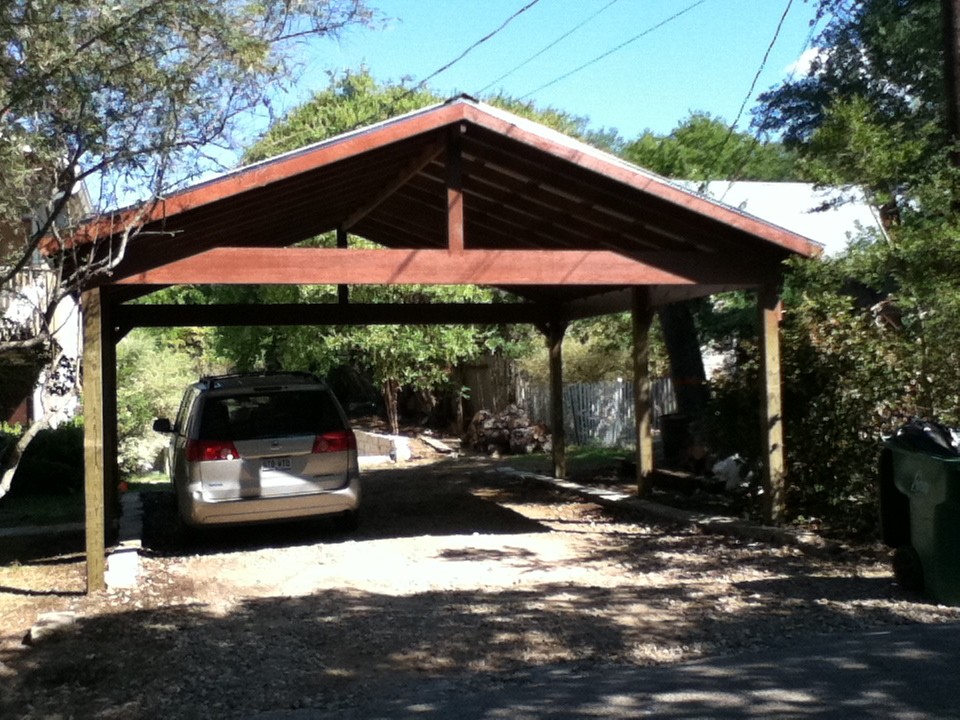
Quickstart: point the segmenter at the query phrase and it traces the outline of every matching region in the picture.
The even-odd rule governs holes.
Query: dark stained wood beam
[[[277,326],[320,325],[369,325],[402,324],[432,325],[437,324],[541,324],[553,315],[549,309],[533,303],[504,303],[488,304],[470,303],[448,304],[328,304],[276,304],[256,305],[234,304],[194,305],[122,305],[115,308],[113,320],[123,333],[134,327]]]
[[[448,249],[450,253],[458,255],[463,253],[465,245],[464,230],[464,208],[462,146],[461,137],[462,129],[460,125],[455,125],[448,130],[447,149],[446,177],[447,237]]]
[[[754,235],[801,255],[812,256],[819,254],[817,247],[806,238],[724,205],[699,197],[647,172],[639,172],[635,167],[572,141],[558,142],[541,133],[520,126],[510,119],[497,116],[476,106],[463,105],[463,118],[490,131],[571,164],[663,200],[674,207],[676,213],[682,216],[688,214],[706,217],[720,225]]]
[[[358,284],[500,285],[634,285],[759,284],[779,270],[778,266],[759,262],[744,263],[741,258],[731,258],[715,254],[656,252],[625,255],[607,251],[497,250],[466,250],[460,253],[437,250],[298,248],[250,248],[220,247],[162,266],[125,276],[120,267],[112,280],[114,284]]]
[[[349,230],[404,186],[424,168],[440,155],[446,147],[446,143],[441,139],[429,145],[420,155],[414,158],[395,178],[384,186],[382,190],[367,203],[350,214],[342,223],[343,228]]]

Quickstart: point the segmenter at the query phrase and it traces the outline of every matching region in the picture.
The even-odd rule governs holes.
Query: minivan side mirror
[[[173,428],[169,419],[165,418],[156,418],[153,424],[153,430],[157,432],[164,433],[173,433]]]

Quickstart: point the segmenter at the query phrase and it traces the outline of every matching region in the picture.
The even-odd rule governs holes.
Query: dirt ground
[[[522,669],[553,664],[615,663],[645,667],[758,648],[776,648],[817,633],[837,634],[910,623],[937,623],[960,620],[960,609],[937,606],[901,590],[892,580],[886,550],[875,546],[849,546],[833,556],[813,556],[788,548],[712,535],[611,512],[533,481],[494,471],[491,461],[460,459],[402,469],[370,469],[364,476],[365,510],[360,530],[347,536],[323,521],[181,535],[170,493],[145,493],[142,577],[138,588],[85,596],[82,539],[77,535],[26,541],[0,540],[0,718],[135,718],[252,717],[271,710],[316,708],[319,716],[334,716],[377,694],[385,696],[418,679],[469,675],[476,684],[494,684]],[[20,642],[40,613],[58,610],[77,612],[76,623],[27,647]]]

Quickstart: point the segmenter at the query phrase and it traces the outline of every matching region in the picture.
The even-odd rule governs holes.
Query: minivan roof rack
[[[303,371],[284,371],[260,371],[204,376],[200,378],[199,383],[208,387],[227,384],[231,381],[236,381],[241,386],[244,379],[253,379],[279,377],[298,380],[307,383],[318,383],[322,382],[315,374]]]

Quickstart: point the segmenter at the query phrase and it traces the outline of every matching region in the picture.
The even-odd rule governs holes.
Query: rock
[[[455,452],[454,449],[439,440],[430,437],[425,434],[421,434],[418,439],[436,451],[443,454],[451,454]]]
[[[34,625],[27,633],[22,642],[26,645],[32,645],[42,639],[50,636],[72,625],[76,622],[77,616],[76,612],[66,611],[41,614]]]
[[[479,411],[474,417],[467,430],[465,441],[468,446],[490,455],[527,454],[538,452],[549,452],[552,446],[551,436],[548,428],[541,423],[533,423],[525,411],[514,405],[509,405],[501,412],[494,414],[486,410]]]

